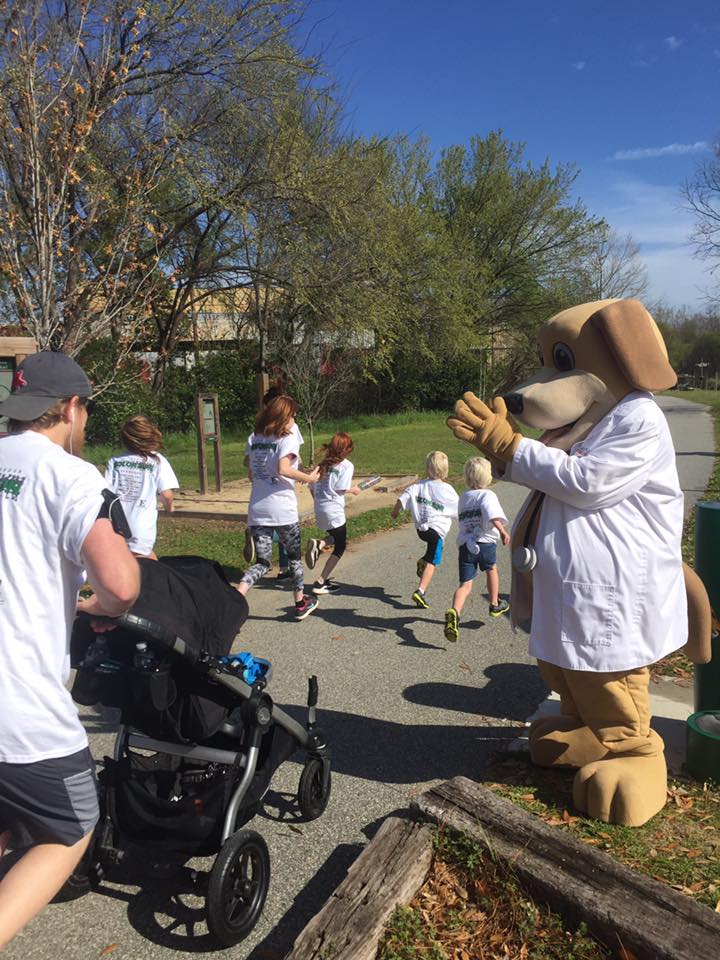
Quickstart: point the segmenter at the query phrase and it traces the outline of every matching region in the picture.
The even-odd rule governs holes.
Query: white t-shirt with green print
[[[336,529],[346,523],[344,492],[351,487],[354,471],[354,466],[349,460],[345,459],[331,468],[321,479],[311,486],[314,498],[316,521],[318,526],[324,530]]]
[[[126,452],[110,458],[105,473],[105,480],[108,487],[119,495],[132,535],[128,545],[131,551],[143,555],[149,555],[154,547],[157,531],[157,500],[160,492],[178,488],[179,484],[171,465],[162,454],[156,453],[147,456]]]

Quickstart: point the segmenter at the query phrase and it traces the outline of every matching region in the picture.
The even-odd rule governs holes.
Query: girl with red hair
[[[338,592],[339,587],[329,578],[345,551],[347,538],[345,503],[345,494],[359,495],[361,491],[360,487],[351,485],[355,466],[347,459],[353,450],[353,441],[347,433],[337,432],[322,449],[324,456],[319,466],[320,479],[310,487],[314,499],[317,525],[326,530],[334,545],[333,552],[326,563],[321,576],[317,580],[312,589],[313,594],[318,595]],[[325,544],[326,539],[311,539],[306,550],[305,558],[310,570],[314,568]]]
[[[238,586],[239,593],[246,595],[250,589],[271,567],[273,533],[277,532],[278,538],[287,553],[295,601],[295,619],[302,620],[317,607],[318,600],[304,594],[304,573],[301,555],[301,544],[297,500],[294,487],[296,482],[312,483],[320,478],[318,467],[309,473],[299,470],[299,444],[294,426],[297,403],[288,396],[280,395],[271,400],[257,416],[254,431],[249,437],[245,453],[252,487],[248,513],[248,526],[254,543],[256,560],[244,574]]]

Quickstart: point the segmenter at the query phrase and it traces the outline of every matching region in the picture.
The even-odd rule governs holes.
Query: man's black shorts
[[[25,764],[0,763],[0,833],[10,829],[15,847],[32,843],[57,843],[69,846],[74,845],[94,827],[99,817],[97,786],[94,761],[87,747],[74,754]]]

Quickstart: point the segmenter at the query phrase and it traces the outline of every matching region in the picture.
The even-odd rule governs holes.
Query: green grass
[[[352,436],[355,446],[352,458],[357,474],[406,475],[423,473],[426,454],[436,449],[444,450],[450,459],[450,475],[461,475],[464,462],[474,453],[469,445],[455,439],[444,421],[449,412],[436,411],[354,417],[342,421],[321,423],[316,432],[316,451],[338,431],[343,430]],[[198,488],[197,443],[194,434],[169,434],[164,437],[163,451],[171,463],[183,488]],[[243,463],[247,434],[228,434],[223,435],[222,447],[224,480],[228,482],[248,475]],[[104,465],[110,456],[120,451],[119,445],[94,444],[86,446],[86,459],[99,466]],[[300,426],[306,441],[302,451],[306,461],[310,459],[310,436],[306,424],[301,421]],[[213,463],[213,450],[208,444],[207,452],[210,469]]]
[[[669,778],[669,803],[643,827],[630,827],[602,822],[574,814],[572,803],[573,772],[531,767],[527,759],[518,757],[500,761],[483,773],[486,785],[557,829],[568,830],[579,840],[606,852],[628,866],[676,888],[714,909],[720,902],[720,794],[717,785],[697,782],[688,778]]]
[[[245,568],[242,556],[245,524],[235,521],[215,521],[167,519],[160,513],[158,525],[158,536],[155,549],[159,556],[186,555],[196,555],[220,562],[230,580],[237,581]],[[409,514],[404,514],[393,520],[389,508],[380,508],[352,517],[348,517],[348,539],[353,540],[384,530],[394,529],[409,522]],[[302,527],[303,551],[309,538],[324,536],[324,531],[309,523]],[[275,549],[275,562],[278,557]]]

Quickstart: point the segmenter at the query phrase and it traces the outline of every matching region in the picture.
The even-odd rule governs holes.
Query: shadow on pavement
[[[518,724],[483,724],[481,717],[474,723],[455,725],[446,723],[430,724],[403,723],[356,714],[318,708],[318,726],[326,733],[331,752],[333,772],[385,784],[415,785],[438,779],[447,779],[460,774],[470,777],[476,776],[491,757],[519,734]],[[284,709],[299,721],[304,722],[305,712],[302,708],[282,705]]]
[[[532,714],[548,695],[548,689],[541,678],[537,667],[531,664],[505,663],[487,666],[483,672],[489,681],[484,687],[438,682],[417,683],[408,687],[403,691],[404,700],[421,705],[454,710],[461,712],[505,719],[523,721]]]
[[[297,895],[292,905],[268,935],[253,949],[245,960],[282,960],[298,935],[311,918],[323,905],[344,878],[349,868],[363,849],[362,844],[340,844],[333,851],[328,859]]]

